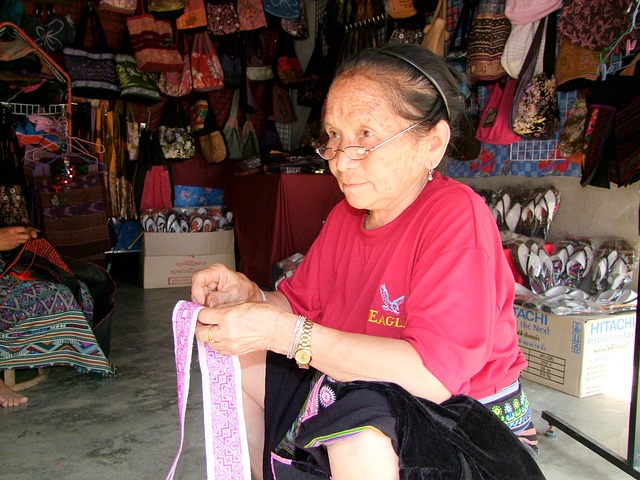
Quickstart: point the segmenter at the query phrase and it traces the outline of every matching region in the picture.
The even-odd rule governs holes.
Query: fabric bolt
[[[281,281],[278,289],[288,297],[294,311],[320,324],[350,332],[404,339],[412,344],[429,370],[454,394],[466,394],[478,399],[492,394],[516,380],[527,362],[517,346],[516,324],[512,307],[514,288],[513,275],[506,261],[495,222],[483,199],[465,186],[435,173],[416,201],[393,222],[375,230],[364,230],[363,223],[365,212],[353,209],[344,200],[334,208],[294,276]],[[477,371],[478,362],[494,355],[490,351],[513,352],[491,359],[491,368]],[[465,278],[464,303],[460,301],[460,278]],[[443,211],[449,212],[453,221],[441,221]],[[491,344],[487,344],[487,328],[491,331]],[[470,318],[476,328],[468,329]],[[453,311],[449,306],[453,304],[460,305]],[[345,272],[360,272],[356,277]]]
[[[202,381],[207,480],[224,479],[251,480],[247,438],[243,412],[240,367],[237,356],[223,356],[198,339],[198,358],[201,371]],[[173,479],[183,446],[186,408],[189,391],[191,359],[198,313],[203,307],[186,301],[179,301],[174,308],[172,319],[177,379],[178,410],[180,419],[180,444],[172,466],[167,476],[167,480]]]

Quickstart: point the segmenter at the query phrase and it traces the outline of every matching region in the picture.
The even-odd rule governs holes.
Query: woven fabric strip
[[[239,360],[236,356],[223,356],[201,341],[197,340],[199,360],[202,382],[207,480],[251,480],[249,458],[243,409]],[[172,480],[182,451],[184,439],[184,424],[190,380],[190,369],[196,325],[198,313],[203,307],[184,301],[179,301],[173,309],[173,322],[177,383],[177,389],[180,431],[180,445],[166,480]]]

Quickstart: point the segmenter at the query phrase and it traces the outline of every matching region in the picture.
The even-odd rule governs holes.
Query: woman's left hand
[[[286,312],[271,304],[262,302],[247,302],[241,304],[208,308],[202,309],[198,315],[198,323],[196,327],[196,337],[221,353],[227,355],[241,355],[260,350],[271,350],[280,353],[287,353],[281,345],[286,345],[287,340],[282,335],[285,330],[290,333],[297,316]]]

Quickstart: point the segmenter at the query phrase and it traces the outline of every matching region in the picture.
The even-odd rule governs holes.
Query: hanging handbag
[[[99,9],[116,13],[127,15],[131,15],[135,13],[137,9],[137,0],[100,0]]]
[[[258,137],[249,114],[247,114],[242,130],[241,134],[242,158],[245,159],[260,155],[260,146]]]
[[[207,26],[207,15],[203,0],[188,0],[186,6],[184,13],[176,19],[176,28],[179,30],[189,30],[201,28]]]
[[[316,34],[315,43],[313,51],[305,69],[303,79],[297,90],[297,104],[304,106],[311,107],[323,104],[331,81],[331,75],[328,70],[323,52],[322,28],[318,28]]]
[[[447,0],[439,0],[437,7],[433,15],[431,22],[424,27],[423,34],[422,46],[434,53],[441,58],[444,58],[446,46],[449,39],[449,34],[447,20]]]
[[[173,19],[177,18],[183,14],[187,5],[187,0],[147,0],[147,8],[149,13],[158,18]]]
[[[288,90],[274,83],[272,91],[272,114],[268,116],[268,120],[280,123],[284,123],[286,124],[295,122],[297,119],[292,106]]]
[[[246,68],[246,76],[249,81],[267,81],[274,78],[273,66],[267,60],[267,56],[263,33],[263,31],[246,34],[245,46]]]
[[[217,163],[221,162],[227,158],[228,154],[224,136],[217,123],[215,118],[215,114],[211,107],[207,98],[203,98],[195,101],[192,107],[192,117],[191,121],[192,129],[201,149],[204,159],[209,163]]]
[[[0,226],[30,225],[25,195],[26,191],[26,181],[23,168],[19,158],[23,156],[15,131],[15,119],[10,108],[0,104],[0,170],[2,174],[0,178]]]
[[[70,46],[73,44],[75,36],[75,26],[69,15],[63,16],[55,15],[54,6],[47,4],[48,17],[45,21],[43,14],[44,7],[38,4],[35,15],[25,16],[22,27],[24,31],[32,38],[34,42],[46,52],[50,53],[62,51],[64,47]]]
[[[398,27],[394,28],[391,34],[387,43],[391,45],[396,44],[421,44],[424,37],[424,34],[422,30],[408,28]]]
[[[108,118],[109,122],[105,126],[109,135],[102,135],[106,142],[105,147],[113,150],[111,157],[112,162],[109,166],[107,175],[108,183],[110,211],[110,217],[114,217],[121,221],[134,220],[137,216],[134,200],[133,186],[127,176],[127,151],[128,134],[127,125],[130,113],[131,106],[119,100]]]
[[[240,31],[248,31],[260,29],[267,26],[266,18],[262,0],[244,0],[237,3],[237,11],[240,27]]]
[[[235,2],[227,0],[217,0],[208,2],[206,7],[207,15],[207,26],[212,35],[221,36],[237,33],[240,29],[240,22],[236,11]]]
[[[115,54],[109,51],[105,34],[97,11],[90,1],[88,6],[83,9],[78,24],[73,46],[64,48],[63,53],[66,70],[71,79],[71,89],[73,96],[88,98],[105,99],[116,99],[120,94],[116,72]],[[85,36],[88,28],[90,28],[93,42],[90,47],[85,47]]]
[[[414,2],[411,0],[385,0],[385,10],[388,16],[395,19],[401,19],[411,17],[417,14],[417,12],[414,6]]]
[[[292,19],[296,19],[300,17],[301,7],[301,2],[304,0],[263,0],[264,7],[264,11],[276,17]]]
[[[618,39],[621,33],[626,31],[633,20],[634,27],[636,23],[635,18],[631,19],[629,7],[631,2],[624,0],[594,1],[589,0],[566,1],[561,13],[559,28],[559,32],[574,44],[592,50],[601,51],[609,46]]]
[[[581,152],[583,143],[585,123],[588,110],[587,105],[585,92],[581,90],[576,93],[576,97],[572,105],[569,109],[566,115],[566,119],[560,134],[557,147],[558,153],[564,159]]]
[[[616,112],[614,132],[615,141],[616,145],[615,154],[610,171],[610,180],[620,187],[625,187],[640,180],[640,142],[637,141],[640,134],[640,96],[636,96],[629,104],[620,109]]]
[[[508,77],[488,86],[488,98],[482,110],[475,138],[484,143],[496,145],[509,145],[520,140],[520,137],[511,131],[509,122],[511,109],[515,92],[516,80]]]
[[[294,88],[301,84],[303,79],[303,72],[295,52],[293,41],[289,36],[281,34],[278,39],[278,44],[276,48],[275,63],[275,76],[280,83],[287,88]]]
[[[134,56],[140,69],[145,72],[156,72],[181,71],[184,65],[183,60],[175,45],[172,26],[168,20],[156,19],[152,14],[144,13],[143,2],[139,2],[139,14],[131,17],[127,17],[127,27]]]
[[[168,101],[164,106],[159,128],[158,133],[158,137],[162,150],[163,155],[166,160],[182,160],[192,158],[195,154],[195,145],[193,136],[188,119],[180,103],[176,101]]]
[[[467,67],[467,62],[469,38],[469,33],[474,16],[478,0],[465,0],[461,10],[457,21],[451,36],[446,57],[447,62],[453,66],[457,70],[466,75]]]
[[[295,39],[303,40],[309,38],[309,30],[304,1],[300,1],[300,16],[294,19],[290,18],[281,18],[281,26],[284,31]]]
[[[243,138],[238,122],[238,110],[240,98],[240,89],[235,89],[229,117],[223,129],[223,135],[227,146],[229,159],[234,160],[242,160],[245,151]]]
[[[505,0],[479,0],[469,34],[469,42],[467,60],[467,74],[472,82],[493,82],[504,76],[505,72],[501,64],[501,57],[511,29],[511,24],[504,13],[505,7]]]
[[[134,182],[137,210],[164,210],[173,208],[173,195],[174,191],[172,186],[171,167],[165,159],[158,139],[146,128],[141,131],[140,144],[140,154],[136,166],[134,177]]]
[[[119,53],[116,56],[116,70],[120,92],[120,98],[128,101],[144,103],[155,103],[161,100],[158,84],[158,77],[157,73],[149,72],[144,72],[140,70],[135,59],[131,54]]]
[[[197,92],[207,92],[217,90],[224,88],[224,74],[220,62],[213,44],[211,40],[209,32],[204,31],[195,33],[190,57],[192,78],[193,90]]]
[[[181,97],[191,93],[193,89],[189,48],[185,34],[178,34],[182,35],[183,43],[182,41],[183,49],[182,56],[184,64],[181,70],[168,72],[161,72],[159,76],[158,85],[159,90],[164,94],[170,97]]]
[[[548,139],[554,137],[558,131],[560,123],[560,114],[554,73],[555,63],[556,37],[556,13],[552,12],[543,22],[541,21],[518,78],[510,118],[511,129],[517,135],[524,139]],[[534,72],[543,37],[546,37],[544,51],[543,72],[539,74]]]
[[[599,76],[598,72],[600,67],[600,51],[590,49],[574,43],[567,37],[561,35],[556,58],[555,70],[556,80],[556,87],[560,90],[565,91],[569,91],[587,87],[594,81],[598,80]]]
[[[131,103],[126,102],[126,118],[125,122],[126,132],[126,149],[129,161],[133,161],[137,160],[139,152],[140,124],[136,120]]]
[[[501,64],[506,73],[513,78],[518,78],[525,60],[527,53],[531,46],[538,27],[541,21],[535,21],[531,23],[519,25],[513,25],[502,54],[501,59]],[[543,67],[543,55],[538,55],[535,68],[537,72],[542,71]]]
[[[240,88],[245,81],[245,73],[243,67],[243,58],[240,39],[238,36],[227,36],[221,38],[217,51],[219,56],[220,63],[223,71],[224,85],[226,88],[233,89]]]

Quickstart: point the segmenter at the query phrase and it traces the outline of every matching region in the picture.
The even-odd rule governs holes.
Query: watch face
[[[311,360],[311,355],[309,351],[300,349],[295,352],[295,358],[298,363],[303,364],[308,364]]]

